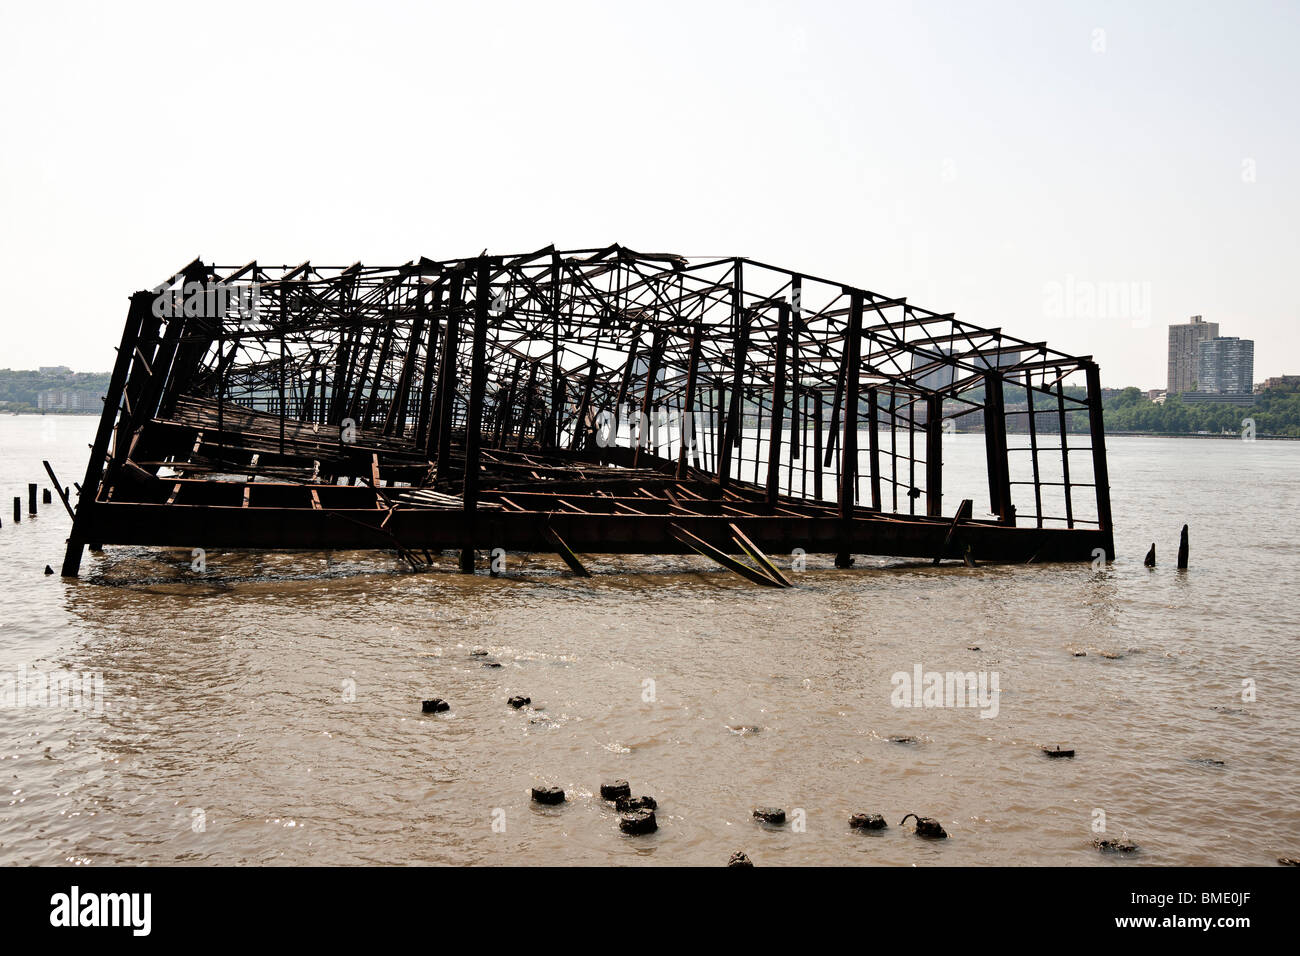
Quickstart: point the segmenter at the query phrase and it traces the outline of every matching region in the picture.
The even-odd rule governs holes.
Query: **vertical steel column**
[[[844,386],[843,425],[839,481],[839,512],[843,525],[843,542],[835,561],[837,567],[851,567],[851,524],[856,496],[856,482],[858,467],[858,419],[860,363],[863,311],[863,294],[855,289],[850,295],[850,308],[847,326],[842,375]]]
[[[694,462],[695,409],[697,388],[697,372],[702,342],[702,324],[697,322],[693,329],[687,373],[686,390],[684,404],[685,413],[681,425],[681,443],[676,474],[679,479],[686,477],[688,459]]]
[[[475,310],[471,358],[471,375],[464,450],[465,454],[465,466],[463,486],[463,510],[466,520],[466,535],[460,558],[460,571],[473,574],[474,570],[476,525],[475,517],[478,503],[482,414],[486,383],[486,352],[490,296],[490,260],[482,256],[477,263]]]
[[[735,343],[731,393],[729,397],[725,433],[721,442],[718,479],[720,488],[729,485],[733,449],[739,445],[742,431],[744,394],[743,381],[744,370],[748,347],[750,317],[748,311],[742,311],[738,319],[738,328]]]
[[[778,317],[776,363],[772,396],[772,418],[769,435],[769,452],[766,487],[767,504],[775,507],[779,491],[779,473],[782,427],[784,418],[787,339],[789,335],[789,305],[783,302],[778,304]]]
[[[984,422],[987,467],[990,493],[990,509],[1003,524],[1014,525],[1015,519],[1011,496],[1007,450],[1007,441],[1002,378],[997,373],[985,373],[984,378],[985,401]]]
[[[1096,493],[1099,529],[1104,533],[1106,560],[1113,560],[1115,556],[1109,482],[1105,443],[1104,424],[1099,368],[1095,362],[1088,362],[1085,366],[1088,396],[1094,480]]]
[[[878,412],[879,404],[877,387],[872,387],[867,390],[868,403],[869,455],[871,503],[872,510],[882,511],[879,445],[879,431]]]
[[[437,412],[436,427],[429,437],[430,445],[436,444],[436,481],[447,481],[451,479],[450,452],[458,370],[459,327],[463,303],[464,274],[458,270],[451,276],[447,306],[447,328],[444,338],[442,368],[437,386]]]
[[[926,489],[927,515],[933,517],[942,516],[942,414],[943,400],[940,394],[929,394],[927,398],[926,441]]]

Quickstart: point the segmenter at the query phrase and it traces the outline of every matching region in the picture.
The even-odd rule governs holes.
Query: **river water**
[[[207,553],[205,573],[194,571],[190,551],[116,548],[86,558],[79,581],[42,574],[59,566],[69,521],[58,500],[15,526],[11,504],[50,460],[66,485],[81,479],[95,418],[0,416],[0,673],[28,681],[56,672],[95,673],[79,706],[20,706],[15,692],[0,710],[0,864],[720,864],[741,848],[759,865],[806,864],[1257,864],[1300,854],[1300,688],[1294,656],[1300,620],[1300,443],[1116,437],[1109,443],[1118,557],[1112,565],[945,566],[864,558],[849,572],[814,554],[789,591],[759,588],[694,558],[591,558],[594,578],[577,581],[551,556],[509,556],[502,577],[457,575],[451,554],[432,573],[409,573],[388,553]],[[895,673],[974,672],[998,683],[995,707],[895,707]],[[619,776],[659,802],[657,834],[623,836],[598,784]],[[922,841],[896,824],[910,811],[940,819],[951,839]],[[883,812],[891,827],[875,834],[849,830],[852,812]],[[750,818],[754,806],[782,806],[791,818],[784,828],[763,828]],[[531,786],[561,785],[569,799],[559,808],[531,804]],[[1179,574],[1172,564],[1182,523],[1191,524],[1191,569]],[[1090,845],[1099,836],[1138,843],[1136,855],[1101,854]],[[946,452],[978,458],[982,436],[955,435]],[[421,698],[445,697],[450,712],[422,715]],[[1047,759],[1038,748],[1075,748],[1074,759]],[[1141,561],[1153,540],[1161,562],[1151,571]],[[520,711],[505,705],[517,693],[534,702]]]

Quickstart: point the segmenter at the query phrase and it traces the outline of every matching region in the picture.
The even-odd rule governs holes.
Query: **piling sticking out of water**
[[[623,779],[619,779],[609,783],[605,783],[601,784],[600,789],[601,797],[606,800],[610,801],[614,801],[622,797],[626,797],[630,796],[630,785],[628,781]]]
[[[755,866],[745,852],[741,851],[737,851],[731,855],[726,865],[729,867],[751,867]]]
[[[436,713],[449,710],[450,706],[445,700],[438,698],[435,698],[422,701],[422,713]]]
[[[1106,852],[1113,852],[1130,853],[1134,852],[1138,849],[1137,845],[1125,840],[1095,839],[1092,845],[1099,850]]]
[[[547,805],[555,805],[565,802],[565,793],[561,788],[555,787],[534,787],[531,791],[532,800],[537,803]]]
[[[1177,567],[1180,571],[1188,568],[1189,546],[1189,529],[1187,524],[1184,524],[1181,531],[1180,540],[1177,557]]]
[[[909,813],[900,822],[901,827],[910,816],[916,820],[914,831],[917,836],[935,839],[942,839],[947,838],[948,834],[937,819],[919,816],[914,813]]]
[[[522,696],[513,696],[508,698],[507,702],[512,708],[519,709],[531,703],[531,698]]]
[[[849,824],[852,829],[871,830],[878,830],[886,828],[887,824],[883,816],[878,813],[869,814],[865,813],[858,813],[852,815],[849,820]]]
[[[38,484],[34,483],[28,483],[28,495],[29,513],[34,516],[38,514],[37,497]]]
[[[786,822],[786,815],[784,810],[779,808],[765,807],[761,807],[753,810],[753,817],[763,823],[780,826]]]
[[[13,500],[13,517],[14,523],[20,523],[22,511],[21,508],[21,497],[16,496]]]
[[[657,820],[653,810],[641,809],[624,814],[620,817],[619,826],[622,832],[635,835],[651,833],[657,830]]]
[[[1156,554],[1155,543],[1153,542],[1144,560],[1144,566],[1149,567],[1156,567]]]
[[[657,803],[653,797],[644,795],[639,797],[621,796],[615,800],[615,809],[620,812],[629,812],[637,810],[657,810]]]
[[[44,488],[42,496],[42,504],[52,504],[52,494],[49,488]]]

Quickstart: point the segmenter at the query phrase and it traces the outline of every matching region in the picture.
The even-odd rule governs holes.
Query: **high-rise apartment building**
[[[1219,323],[1204,321],[1202,316],[1196,315],[1187,323],[1169,325],[1168,353],[1167,394],[1173,395],[1198,389],[1199,344],[1219,336]]]
[[[1216,337],[1198,344],[1197,390],[1202,393],[1217,394],[1249,394],[1253,392],[1253,340],[1230,337]]]

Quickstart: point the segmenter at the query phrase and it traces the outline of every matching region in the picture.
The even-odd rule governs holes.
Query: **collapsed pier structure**
[[[84,547],[111,544],[217,549],[388,549],[423,568],[442,550],[459,551],[461,570],[474,571],[477,553],[495,550],[558,553],[576,574],[588,573],[580,554],[704,554],[761,584],[787,583],[767,554],[826,553],[847,567],[855,554],[1005,562],[1089,560],[1114,551],[1098,366],[1091,361],[849,285],[739,257],[700,261],[613,247],[411,262],[392,267],[191,263],[159,286],[133,295],[75,513],[62,574],[77,575]],[[945,449],[962,467],[960,476],[945,472]]]

